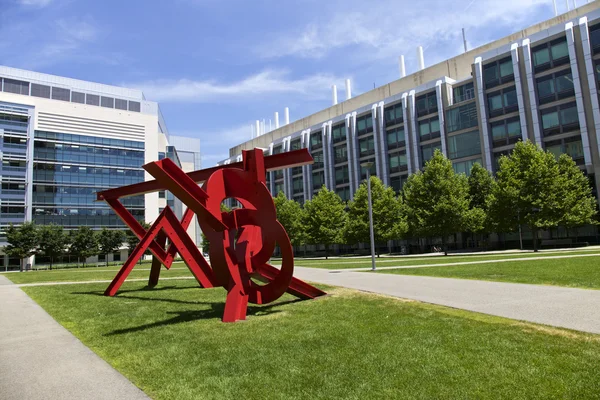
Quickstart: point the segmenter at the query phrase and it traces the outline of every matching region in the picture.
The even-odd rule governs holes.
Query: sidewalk
[[[0,274],[0,371],[0,396],[1,400],[74,399],[125,399],[129,400],[148,399],[146,395],[123,376],[84,345],[50,316],[21,290]]]
[[[296,267],[294,276],[303,280],[372,292],[404,298],[503,317],[593,333],[600,334],[600,290],[591,290],[550,286],[457,279],[357,272]]]

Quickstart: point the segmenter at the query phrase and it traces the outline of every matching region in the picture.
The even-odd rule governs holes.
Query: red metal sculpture
[[[136,235],[140,241],[105,292],[106,296],[114,296],[145,251],[151,250],[153,257],[148,286],[154,287],[158,282],[162,265],[169,270],[176,254],[180,255],[200,285],[205,288],[221,286],[228,290],[222,322],[233,322],[246,319],[247,303],[265,304],[276,300],[286,292],[303,299],[312,299],[326,293],[293,277],[293,255],[291,243],[283,226],[277,221],[274,203],[265,183],[266,171],[305,165],[313,162],[312,158],[306,149],[265,157],[260,149],[243,152],[242,162],[192,172],[185,174],[170,158],[147,164],[142,167],[153,176],[155,180],[99,192],[96,199],[104,200]],[[147,232],[121,203],[120,198],[152,192],[167,189],[188,207],[180,222],[169,207],[165,208]],[[186,232],[194,214],[210,244],[210,265],[206,260]],[[221,212],[221,202],[228,198],[235,198],[243,207],[229,212]],[[277,244],[281,250],[282,264],[279,270],[268,263]],[[258,285],[253,278],[265,283]],[[168,238],[170,247],[164,249]],[[205,181],[201,188],[197,183]]]

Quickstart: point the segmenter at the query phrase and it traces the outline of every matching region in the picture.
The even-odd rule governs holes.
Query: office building
[[[555,154],[568,153],[590,178],[596,197],[600,178],[600,111],[599,104],[600,72],[600,13],[598,2],[593,2],[498,40],[426,68],[421,60],[419,70],[409,75],[337,104],[337,92],[332,106],[266,133],[230,149],[230,158],[219,163],[224,164],[239,160],[242,149],[263,148],[266,155],[307,147],[316,162],[312,165],[268,173],[268,185],[274,196],[280,191],[301,203],[311,198],[323,185],[336,192],[345,200],[351,199],[367,172],[360,165],[367,161],[374,161],[371,173],[377,175],[386,184],[400,191],[408,176],[421,168],[438,148],[451,160],[456,171],[468,174],[473,163],[478,162],[493,172],[501,155],[509,153],[517,141],[529,139]]]
[[[146,163],[165,157],[172,158],[186,170],[198,169],[200,148],[198,139],[171,137],[157,103],[146,100],[142,92],[138,90],[100,84],[0,66],[0,155],[2,162],[0,173],[0,247],[5,243],[4,231],[8,225],[32,221],[38,224],[54,223],[69,229],[85,226],[95,228],[124,228],[124,224],[105,203],[96,202],[96,191],[140,182],[153,178],[141,168]],[[182,205],[168,193],[150,193],[124,199],[123,203],[138,220],[154,221],[162,208],[169,204],[180,215]],[[18,265],[18,260],[9,260],[0,256],[0,266]],[[178,154],[178,145],[185,146],[184,152]],[[192,224],[192,238],[196,237],[195,224]]]

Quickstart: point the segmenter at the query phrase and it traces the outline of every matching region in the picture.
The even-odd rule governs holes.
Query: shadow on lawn
[[[165,287],[149,289],[149,288],[122,291],[115,298],[142,300],[140,301],[151,301],[195,305],[205,305],[210,306],[210,309],[201,310],[179,311],[166,311],[167,315],[176,315],[169,319],[139,326],[115,330],[104,335],[105,336],[112,336],[143,331],[158,327],[201,320],[216,319],[221,319],[224,311],[225,302],[215,302],[189,301],[173,299],[132,296],[123,295],[123,293],[161,290],[192,289],[197,288]],[[260,316],[273,314],[281,312],[278,307],[284,305],[302,301],[301,299],[294,299],[263,306],[248,305],[247,312],[247,316]],[[71,292],[75,295],[81,295],[104,296],[103,291],[90,291],[86,292]]]

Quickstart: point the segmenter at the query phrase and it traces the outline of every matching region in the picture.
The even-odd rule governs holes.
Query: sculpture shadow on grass
[[[176,299],[123,295],[126,293],[133,292],[164,290],[169,289],[167,286],[159,289],[140,289],[136,290],[122,291],[116,298],[132,300],[161,302],[190,305],[208,305],[210,308],[203,310],[173,311],[167,311],[165,314],[174,316],[165,320],[155,322],[138,326],[119,329],[104,334],[104,336],[111,336],[139,332],[158,327],[190,322],[199,320],[220,319],[223,314],[225,305],[221,302],[189,301]],[[247,316],[254,316],[258,317],[275,314],[281,312],[280,307],[284,305],[303,301],[300,299],[294,299],[262,306],[253,306],[249,305],[247,311]],[[90,291],[86,292],[72,292],[73,295],[87,295],[105,297],[102,291]],[[190,288],[172,287],[171,289],[196,289]]]

